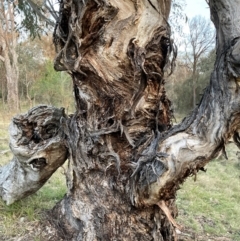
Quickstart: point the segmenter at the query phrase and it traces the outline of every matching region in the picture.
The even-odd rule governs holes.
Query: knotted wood
[[[66,117],[64,110],[42,105],[34,108],[25,114],[16,116],[12,119],[9,130],[10,138],[10,148],[14,156],[10,163],[0,168],[0,195],[2,198],[8,205],[29,195],[34,193],[41,188],[44,184],[51,176],[65,161],[67,159],[68,153],[65,143],[64,133],[61,125]]]

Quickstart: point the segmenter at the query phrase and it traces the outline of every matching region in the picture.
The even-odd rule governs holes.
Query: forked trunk
[[[155,205],[143,205],[137,195],[138,190],[157,180],[158,176],[163,173],[164,165],[160,160],[155,160],[155,151],[161,133],[169,129],[171,116],[170,103],[165,95],[164,84],[164,68],[168,62],[168,56],[173,46],[170,37],[170,30],[167,20],[170,9],[170,1],[92,1],[71,1],[67,3],[62,2],[60,10],[60,21],[54,34],[57,54],[54,67],[58,70],[66,70],[72,75],[77,111],[69,123],[68,138],[72,171],[68,177],[68,187],[69,191],[66,197],[54,210],[55,216],[65,216],[60,225],[67,235],[71,235],[72,240],[162,240],[173,239],[173,230],[162,211]],[[151,163],[146,163],[142,171],[149,176],[141,175],[141,162],[137,161],[143,157],[151,159]],[[174,198],[168,204],[176,217]],[[140,187],[136,183],[136,177],[139,177]],[[155,166],[154,172],[150,166]]]
[[[55,31],[55,42],[58,54],[55,63],[55,69],[68,71],[73,79],[77,111],[69,124],[68,139],[70,153],[71,173],[68,177],[68,193],[64,200],[57,205],[53,212],[58,217],[62,217],[61,224],[62,230],[74,240],[172,240],[176,239],[175,229],[179,228],[172,218],[176,216],[175,197],[180,184],[190,175],[194,175],[222,150],[227,141],[239,128],[239,113],[238,60],[239,30],[237,24],[240,1],[210,1],[212,18],[217,28],[217,58],[210,85],[207,89],[198,108],[179,125],[169,130],[171,117],[170,102],[165,96],[164,85],[164,69],[168,61],[168,54],[173,49],[167,19],[170,7],[170,1],[89,1],[71,1],[60,5],[60,20]],[[234,134],[237,140],[238,134]]]
[[[68,192],[65,197],[52,211],[52,220],[57,226],[65,240],[80,240],[84,241],[103,240],[121,240],[130,241],[137,240],[170,241],[177,240],[177,234],[181,228],[174,220],[177,214],[175,203],[176,193],[180,186],[188,176],[194,175],[221,151],[225,153],[225,144],[232,136],[239,147],[240,139],[238,132],[240,123],[240,101],[239,88],[240,72],[239,67],[240,33],[239,24],[240,0],[209,0],[211,16],[217,30],[217,56],[209,87],[207,88],[199,105],[190,116],[184,119],[181,124],[171,127],[171,115],[170,102],[165,95],[164,84],[164,71],[167,66],[169,54],[173,50],[173,61],[175,57],[174,47],[170,38],[170,31],[167,20],[170,9],[170,1],[158,0],[128,0],[122,1],[106,0],[61,1],[59,21],[56,26],[54,37],[57,53],[55,68],[60,71],[68,71],[73,80],[76,103],[76,113],[68,119],[63,116],[58,120],[60,133],[64,130],[69,156],[69,167],[67,176]],[[50,142],[54,136],[50,136],[45,142]]]

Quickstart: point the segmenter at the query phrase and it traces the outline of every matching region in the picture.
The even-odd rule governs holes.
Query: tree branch
[[[44,185],[44,184],[51,176],[65,161],[67,159],[68,153],[65,143],[65,135],[62,129],[61,123],[66,117],[64,110],[46,106],[39,106],[32,109],[27,113],[23,115],[15,116],[12,121],[10,127],[10,148],[14,155],[12,161],[8,164],[0,168],[0,195],[2,198],[8,205],[35,192]]]
[[[240,39],[234,36],[240,36],[240,31],[238,27],[235,23],[239,18],[238,13],[240,9],[240,4],[235,4],[229,1],[218,1],[210,0],[210,5],[212,12],[213,20],[217,30],[217,48],[218,56],[215,64],[215,68],[211,76],[210,84],[206,89],[199,105],[192,114],[190,124],[184,128],[179,132],[174,132],[174,128],[165,134],[167,138],[162,139],[156,149],[151,153],[155,155],[144,163],[152,168],[150,170],[145,168],[134,176],[133,180],[133,204],[137,206],[157,204],[159,200],[167,200],[175,198],[176,192],[187,177],[191,175],[196,175],[209,161],[217,156],[222,151],[224,152],[225,145],[232,136],[234,136],[234,140],[238,143],[237,133],[240,128],[240,100],[239,89],[240,67],[239,63],[240,57],[239,51],[240,47]],[[165,153],[165,156],[159,157],[155,153]],[[155,173],[156,178],[152,180],[150,173]],[[151,144],[146,148],[150,149]],[[230,10],[235,8],[235,12]],[[184,125],[184,122],[178,126]],[[230,21],[234,18],[234,22]],[[142,161],[140,157],[138,161]],[[231,18],[226,18],[231,15]]]

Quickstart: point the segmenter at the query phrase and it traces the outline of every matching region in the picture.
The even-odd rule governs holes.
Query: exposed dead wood
[[[172,216],[171,213],[164,200],[162,200],[157,203],[157,204],[165,214],[168,219],[172,224],[174,227],[178,229],[179,232],[182,228],[179,224],[178,225]]]
[[[66,70],[72,75],[77,109],[76,113],[68,124],[67,138],[71,161],[71,167],[68,177],[69,194],[54,210],[52,217],[56,218],[57,225],[61,227],[70,240],[153,240],[174,239],[174,229],[162,211],[156,206],[137,209],[132,197],[133,189],[132,182],[134,169],[151,170],[144,167],[144,161],[155,157],[155,150],[158,145],[160,134],[169,129],[171,125],[171,114],[170,102],[165,95],[164,82],[164,69],[169,63],[168,59],[172,50],[173,54],[173,60],[176,56],[175,49],[170,38],[170,28],[166,20],[170,10],[170,1],[101,1],[86,0],[78,1],[61,2],[60,17],[54,36],[57,53],[55,64],[56,70]],[[151,181],[156,181],[159,174],[160,163],[155,175],[151,175]],[[175,218],[174,199],[170,204],[171,213]],[[58,223],[58,216],[64,216],[64,220]],[[141,163],[136,163],[140,157],[144,159]],[[159,152],[159,159],[166,155]],[[142,183],[150,181],[145,178]]]
[[[64,162],[67,159],[68,153],[65,143],[64,133],[62,129],[62,123],[66,117],[64,113],[64,109],[59,109],[47,106],[39,106],[32,109],[27,114],[15,116],[12,120],[9,131],[10,135],[10,148],[14,156],[11,162],[5,166],[0,167],[0,195],[2,198],[8,205],[31,194],[36,192]]]

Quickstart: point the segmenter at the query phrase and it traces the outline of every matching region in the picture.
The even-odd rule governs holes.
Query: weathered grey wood
[[[0,167],[0,195],[2,198],[8,205],[31,194],[36,192],[64,162],[67,159],[68,153],[65,143],[65,137],[61,123],[64,123],[66,117],[64,113],[64,109],[59,109],[47,106],[39,106],[32,109],[27,114],[15,116],[12,120],[9,130],[10,138],[10,148],[14,156],[11,162],[5,166]]]

